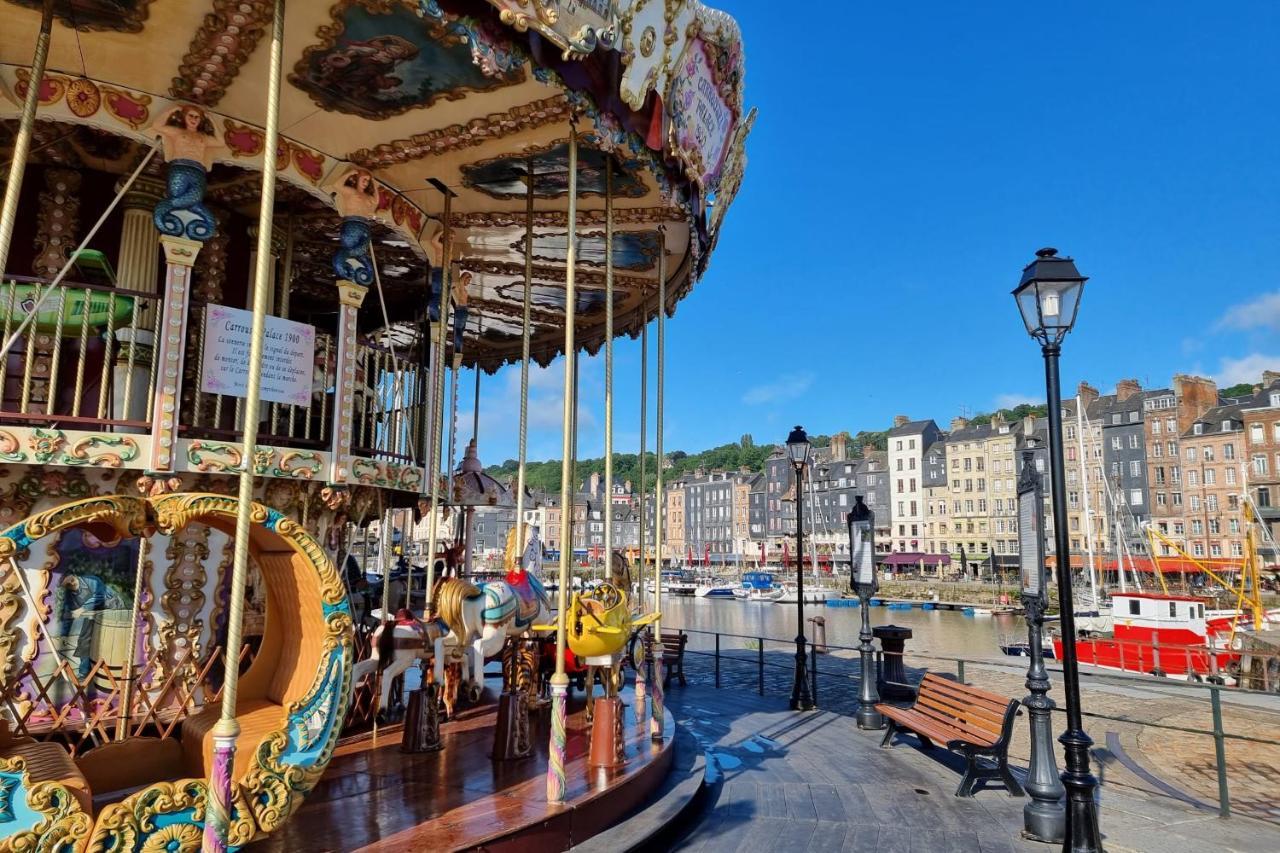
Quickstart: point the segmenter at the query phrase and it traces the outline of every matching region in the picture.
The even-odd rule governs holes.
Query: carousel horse
[[[393,681],[421,659],[441,660],[447,657],[448,652],[444,647],[444,639],[449,633],[447,626],[439,620],[419,620],[404,608],[396,614],[396,622],[383,623],[373,632],[371,644],[371,657],[357,663],[353,669],[352,690],[356,688],[365,677],[375,672],[380,673],[381,681],[379,708],[385,712],[390,706],[390,694]],[[448,717],[453,718],[459,691],[459,683],[462,667],[445,660],[442,677],[438,682],[444,685],[442,698]]]
[[[469,647],[471,671],[463,676],[470,700],[477,701],[483,688],[485,662],[501,654],[508,639],[543,630],[545,624],[553,618],[550,597],[536,576],[515,559],[515,529],[508,536],[507,555],[508,572],[505,579],[478,586],[457,578],[445,578],[438,581],[432,593],[429,612],[446,624],[450,631],[449,641],[460,647]],[[442,677],[442,660],[437,658],[436,675]]]

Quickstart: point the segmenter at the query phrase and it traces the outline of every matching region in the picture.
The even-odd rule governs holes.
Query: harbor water
[[[913,635],[907,646],[909,652],[972,659],[1009,660],[999,650],[999,638],[1026,639],[1025,623],[1020,616],[1005,614],[976,617],[952,610],[895,609],[882,606],[870,609],[872,626],[895,625],[912,629]],[[682,629],[778,639],[795,638],[797,613],[795,604],[668,596],[663,597],[662,620],[664,629]],[[854,606],[805,605],[805,621],[817,616],[824,617],[827,645],[857,647],[861,622],[860,609],[854,601]],[[710,646],[710,638],[690,637],[694,647],[703,648]],[[724,648],[740,646],[743,640],[723,640]],[[805,624],[805,637],[813,638],[812,624]]]

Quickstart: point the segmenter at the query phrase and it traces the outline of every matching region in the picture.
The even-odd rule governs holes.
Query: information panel
[[[315,327],[268,315],[265,330],[260,400],[305,407],[311,403],[315,342]],[[247,390],[252,312],[220,305],[207,305],[205,316],[201,392],[247,398]]]

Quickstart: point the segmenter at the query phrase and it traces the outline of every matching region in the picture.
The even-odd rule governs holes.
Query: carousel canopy
[[[666,252],[669,312],[704,269],[745,167],[744,142],[754,116],[743,113],[741,35],[732,19],[693,0],[556,3],[551,0],[341,0],[336,3],[294,2],[287,5],[278,162],[283,183],[276,213],[302,224],[294,287],[321,292],[333,281],[326,262],[338,240],[333,196],[357,169],[369,172],[375,248],[392,323],[413,324],[426,300],[427,264],[439,264],[445,188],[450,194],[454,269],[469,273],[466,361],[489,370],[519,358],[525,271],[526,206],[532,193],[532,354],[545,365],[562,346],[570,117],[579,117],[578,340],[592,353],[603,343],[606,174],[613,173],[616,331],[634,335],[655,312],[659,254]],[[125,174],[155,136],[154,125],[180,103],[200,107],[217,147],[208,192],[225,205],[251,211],[258,198],[256,171],[262,166],[271,3],[267,0],[55,0],[56,21],[38,114],[47,143],[58,142],[49,126],[79,125],[81,163]],[[5,0],[5,25],[0,30],[0,116],[11,130],[27,89],[42,0]]]

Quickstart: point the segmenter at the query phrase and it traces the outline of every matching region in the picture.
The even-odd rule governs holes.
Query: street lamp
[[[863,496],[855,494],[855,505],[847,515],[849,533],[851,576],[854,589],[861,602],[861,616],[860,645],[861,671],[859,701],[856,717],[860,729],[881,729],[886,726],[883,717],[875,707],[880,701],[874,671],[874,658],[873,635],[870,624],[870,601],[877,588],[874,547],[874,513],[864,502]]]
[[[1025,267],[1018,287],[1012,292],[1029,334],[1040,343],[1045,364],[1056,561],[1057,561],[1063,655],[1062,659],[1067,722],[1067,729],[1059,740],[1064,745],[1066,770],[1060,775],[1067,792],[1068,817],[1063,847],[1073,853],[1100,853],[1102,849],[1099,823],[1094,794],[1098,782],[1089,770],[1089,749],[1093,743],[1083,729],[1071,588],[1064,468],[1059,361],[1061,343],[1074,324],[1086,277],[1080,275],[1072,259],[1058,257],[1055,249],[1047,248],[1036,251],[1037,259]]]
[[[797,599],[798,610],[797,625],[795,678],[790,704],[791,710],[812,710],[814,705],[810,691],[806,660],[806,639],[803,632],[804,618],[803,559],[803,514],[802,509],[804,468],[808,463],[811,447],[808,437],[803,428],[798,425],[790,432],[786,442],[788,455],[795,470],[796,482]]]
[[[1040,477],[1034,466],[1036,439],[1029,435],[1022,456],[1023,467],[1017,484],[1019,548],[1022,596],[1028,630],[1028,651],[1031,659],[1025,684],[1030,693],[1023,701],[1030,718],[1031,752],[1026,789],[1031,799],[1024,807],[1024,837],[1052,843],[1063,842],[1065,813],[1062,801],[1064,788],[1058,774],[1051,738],[1053,700],[1047,696],[1050,686],[1042,652],[1042,629],[1047,600],[1045,585],[1043,496]]]

